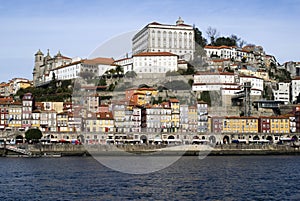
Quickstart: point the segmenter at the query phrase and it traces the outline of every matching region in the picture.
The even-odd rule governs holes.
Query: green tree
[[[207,40],[202,36],[202,32],[196,27],[192,28],[194,29],[195,37],[195,43],[201,47],[204,48],[207,44]]]
[[[52,80],[55,81],[56,80],[56,76],[54,72],[52,74]]]
[[[189,79],[188,82],[191,87],[192,87],[192,86],[194,82],[194,80],[193,79]]]
[[[241,48],[247,43],[247,42],[243,40],[239,37],[233,34],[230,36],[231,39],[235,41],[237,46]]]
[[[205,102],[210,106],[211,106],[211,101],[210,92],[208,91],[203,91],[201,94],[200,99]]]
[[[295,104],[299,104],[300,102],[300,92],[296,98],[296,100]]]
[[[98,86],[106,86],[107,84],[106,79],[101,77],[99,81]]]
[[[27,141],[38,142],[39,140],[39,138],[40,140],[42,136],[42,132],[38,129],[28,129],[25,133],[25,137]]]
[[[81,78],[86,79],[90,79],[94,77],[96,75],[94,73],[90,72],[80,72],[79,75]]]
[[[125,73],[125,77],[130,78],[134,78],[138,75],[133,71],[128,71]]]
[[[187,75],[194,75],[195,74],[195,70],[194,66],[190,65],[188,65],[188,67],[185,73]]]
[[[218,46],[226,45],[227,46],[237,46],[237,44],[235,40],[235,39],[228,37],[221,37],[217,38],[213,44],[213,45]]]
[[[112,82],[109,86],[108,91],[114,91],[115,87],[115,86]]]

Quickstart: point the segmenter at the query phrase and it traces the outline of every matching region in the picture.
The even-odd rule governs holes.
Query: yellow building
[[[41,111],[37,110],[32,112],[32,116],[31,127],[40,129],[40,112]]]
[[[96,113],[96,115],[89,115],[89,116],[86,120],[86,131],[95,133],[98,132],[102,133],[109,132],[113,132],[114,130],[114,120],[113,116],[111,112],[103,112],[99,113]]]
[[[17,88],[21,89],[24,89],[30,87],[31,87],[31,83],[30,82],[20,81],[22,82],[18,82],[19,87]]]
[[[289,133],[290,131],[290,122],[289,117],[279,116],[274,116],[270,117],[269,116],[270,126],[270,133]]]
[[[10,118],[8,125],[11,128],[16,128],[20,130],[22,125],[22,103],[20,102],[14,102],[10,104],[9,111],[9,120]]]
[[[152,98],[156,98],[158,93],[159,92],[155,89],[151,88],[133,88],[135,89],[126,90],[125,93],[125,99],[128,101],[130,101],[136,105],[143,105],[150,104]]]
[[[230,117],[225,117],[223,120],[223,133],[258,133],[258,118],[254,117],[246,117],[228,116]]]
[[[195,106],[189,106],[188,109],[188,131],[191,132],[197,132],[198,120],[197,107]]]
[[[60,112],[62,113],[58,113],[56,117],[57,117],[57,131],[60,132],[69,132],[70,128],[68,126],[68,112]]]
[[[42,102],[44,107],[44,110],[49,111],[54,110],[58,113],[64,112],[63,111],[63,102]]]

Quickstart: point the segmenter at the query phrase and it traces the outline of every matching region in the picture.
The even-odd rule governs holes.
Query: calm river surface
[[[300,156],[211,156],[201,160],[196,157],[186,156],[167,168],[160,171],[148,174],[133,175],[117,172],[102,165],[91,157],[34,158],[0,158],[0,200],[300,200]]]

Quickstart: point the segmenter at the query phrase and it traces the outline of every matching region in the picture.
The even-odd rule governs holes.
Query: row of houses
[[[179,99],[171,98],[167,101],[157,104],[152,105],[147,103],[144,105],[137,105],[130,102],[117,101],[107,105],[99,105],[97,112],[91,112],[67,102],[35,102],[33,95],[29,93],[24,95],[22,102],[14,102],[10,100],[1,99],[0,106],[0,130],[25,130],[29,128],[38,128],[45,132],[84,132],[103,133],[107,132],[128,133],[138,133],[142,132],[151,133],[179,133],[183,132],[198,133],[292,133],[300,131],[300,107],[296,107],[294,114],[283,116],[270,116],[250,117],[228,116],[219,117],[217,116],[209,116],[208,111],[208,105],[202,101],[194,105],[180,104]]]

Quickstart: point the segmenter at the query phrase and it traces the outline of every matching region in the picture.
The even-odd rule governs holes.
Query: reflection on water
[[[300,200],[300,188],[299,184],[300,174],[300,156],[249,156],[221,157],[210,157],[200,160],[196,157],[183,157],[171,166],[158,172],[147,174],[136,175],[126,174],[114,171],[103,166],[91,157],[39,158],[0,158],[0,179],[1,187],[0,200],[294,200]]]

